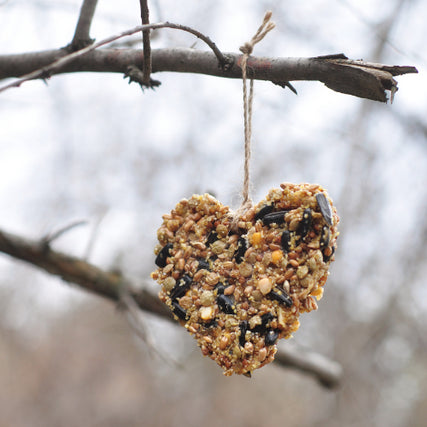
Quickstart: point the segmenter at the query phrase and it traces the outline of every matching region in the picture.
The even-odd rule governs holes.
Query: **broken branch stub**
[[[411,66],[389,66],[381,64],[365,62],[360,60],[350,60],[346,58],[317,57],[312,59],[316,61],[323,61],[336,72],[329,73],[322,81],[329,88],[335,91],[377,101],[387,102],[388,98],[386,92],[388,89],[391,93],[391,103],[393,100],[394,93],[398,90],[397,85],[397,81],[392,77],[395,76],[418,72],[416,68]]]

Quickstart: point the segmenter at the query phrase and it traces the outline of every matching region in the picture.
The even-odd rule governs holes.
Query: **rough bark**
[[[387,89],[393,94],[397,89],[397,81],[392,77],[410,73],[417,73],[416,68],[411,66],[391,66],[347,59],[343,54],[309,58],[272,58],[250,57],[248,64],[248,77],[258,80],[265,80],[280,84],[284,82],[305,80],[322,82],[329,88],[335,91],[382,102],[387,102]],[[54,67],[48,67],[59,59],[66,57],[69,53],[66,49],[62,49],[11,55],[0,55],[0,79],[22,76],[39,69],[44,70],[44,78],[57,74],[76,72],[108,72],[125,73],[129,65],[143,66],[142,51],[134,49],[105,49],[92,50]],[[194,73],[227,78],[241,78],[240,62],[242,55],[235,53],[225,53],[229,67],[220,67],[216,56],[212,52],[192,49],[174,48],[172,49],[156,49],[152,51],[152,73],[167,72]]]

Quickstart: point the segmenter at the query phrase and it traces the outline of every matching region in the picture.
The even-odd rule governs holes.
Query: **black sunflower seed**
[[[253,328],[252,327],[251,331],[261,333],[259,334],[264,334],[267,330],[268,323],[272,320],[274,319],[274,317],[272,313],[269,312],[264,314],[261,317],[261,324],[257,325]]]
[[[285,252],[289,252],[291,244],[291,235],[289,231],[290,230],[284,230],[281,236],[281,245],[283,249]]]
[[[245,336],[248,329],[248,322],[245,320],[246,321],[242,321],[239,326],[240,330],[239,341],[240,346],[244,347],[246,340]]]
[[[273,211],[274,207],[273,205],[264,205],[255,215],[254,220],[256,221],[259,219],[263,219],[265,216]]]
[[[218,240],[218,236],[216,232],[212,231],[208,235],[206,243],[207,245],[211,245],[213,243],[217,240]]]
[[[319,244],[321,249],[322,249],[328,246],[330,239],[330,234],[328,226],[324,226],[321,233],[320,240]]]
[[[293,301],[291,297],[286,293],[284,289],[283,289],[278,286],[276,286],[274,290],[270,291],[267,295],[270,299],[278,301],[279,303],[284,305],[287,307],[291,307],[293,303]]]
[[[209,328],[216,327],[217,325],[217,320],[215,319],[210,320],[209,322],[201,324],[204,328]]]
[[[175,315],[180,319],[185,320],[187,316],[187,314],[185,310],[179,305],[177,301],[172,301],[172,305],[173,309],[172,310]]]
[[[210,265],[208,261],[204,259],[199,259],[198,262],[197,270],[203,269],[210,270]]]
[[[190,287],[192,283],[192,279],[191,277],[187,275],[183,275],[177,282],[173,288],[170,292],[170,296],[172,300],[178,299],[179,298],[185,295],[186,292]]]
[[[155,263],[157,266],[162,268],[166,266],[167,257],[171,256],[170,255],[170,250],[172,249],[173,245],[172,243],[167,243],[160,251],[157,256],[155,260]]]
[[[332,248],[332,252],[329,256],[325,255],[322,251],[323,259],[324,262],[329,262],[329,261],[334,254],[335,253],[335,249],[336,249],[334,245]]]
[[[216,285],[215,285],[214,289],[217,291],[217,295],[224,294],[225,287],[224,283],[221,282]]]
[[[247,249],[247,243],[245,238],[241,237],[240,237],[237,242],[237,249],[234,254],[234,258],[235,258],[237,264],[240,264],[243,260],[245,253]]]
[[[304,238],[307,234],[310,228],[312,221],[312,212],[310,208],[308,208],[304,210],[303,216],[301,222],[300,222],[296,231],[298,235],[302,238]]]
[[[265,336],[265,345],[266,345],[270,346],[275,344],[277,340],[279,335],[277,330],[269,329],[271,330],[268,330]]]
[[[235,307],[231,298],[223,294],[219,294],[217,297],[217,303],[221,311],[222,311],[227,314],[234,314],[235,312]]]
[[[279,225],[283,224],[285,221],[285,215],[288,211],[277,211],[279,212],[274,212],[266,214],[262,219],[262,221],[264,225],[269,225],[275,223]]]
[[[316,195],[316,199],[321,212],[324,219],[328,225],[332,225],[332,210],[330,205],[326,197],[323,193],[319,193],[317,194]]]
[[[262,324],[263,325],[265,326],[266,325],[272,320],[274,319],[274,315],[272,313],[268,312],[269,313],[266,313],[261,316]]]

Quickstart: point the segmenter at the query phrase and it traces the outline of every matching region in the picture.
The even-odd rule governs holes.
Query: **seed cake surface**
[[[250,209],[233,225],[233,212],[210,195],[194,195],[188,200],[181,200],[171,213],[163,216],[163,223],[157,233],[159,244],[155,247],[157,269],[151,275],[162,287],[158,297],[169,307],[180,322],[196,339],[203,353],[217,362],[224,370],[225,375],[238,374],[250,375],[252,371],[272,361],[277,350],[276,343],[279,338],[289,338],[299,327],[299,314],[314,310],[323,293],[323,287],[327,279],[329,265],[333,260],[336,246],[338,217],[330,199],[320,185],[283,183],[279,189],[271,189],[266,198]]]

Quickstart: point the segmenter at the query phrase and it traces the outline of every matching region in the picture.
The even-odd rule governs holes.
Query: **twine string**
[[[237,221],[241,216],[245,212],[252,207],[252,202],[249,195],[250,183],[250,166],[251,148],[252,126],[252,110],[254,89],[254,83],[252,78],[250,79],[249,94],[247,88],[247,68],[248,58],[252,53],[255,45],[259,42],[275,27],[274,23],[270,21],[272,15],[272,11],[267,11],[265,15],[262,23],[255,34],[250,41],[241,46],[240,50],[243,54],[241,62],[243,87],[243,107],[245,148],[244,153],[245,157],[244,166],[244,176],[242,194],[242,203],[239,209],[237,211],[235,217]]]

